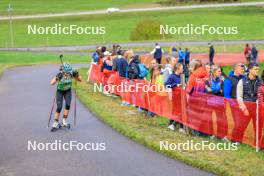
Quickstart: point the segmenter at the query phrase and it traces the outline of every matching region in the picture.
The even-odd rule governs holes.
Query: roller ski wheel
[[[54,132],[60,129],[61,128],[61,124],[57,124],[59,125],[57,127],[53,127],[51,128],[51,132]]]
[[[62,126],[63,127],[69,130],[71,128],[70,124],[64,125],[63,123]]]

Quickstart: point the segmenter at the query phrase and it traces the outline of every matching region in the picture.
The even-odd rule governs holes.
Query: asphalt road
[[[168,158],[144,147],[121,135],[99,120],[84,107],[81,103],[77,102],[77,108],[78,122],[77,127],[68,131],[62,130],[52,133],[47,128],[48,117],[56,87],[49,86],[49,80],[56,74],[58,66],[52,65],[46,66],[20,67],[6,71],[0,79],[0,117],[1,121],[0,126],[0,176],[55,176],[59,175],[66,176],[81,176],[85,175],[98,176],[138,176],[190,176],[203,176],[211,174],[189,166],[177,161]],[[29,140],[34,143],[34,139],[38,143],[44,143],[53,142],[60,139],[63,143],[71,141],[77,141],[83,143],[105,143],[106,147],[105,151],[31,151],[27,150]],[[71,113],[70,118],[70,122],[72,122],[73,116]]]
[[[194,5],[182,6],[175,6],[163,7],[143,8],[125,9],[121,9],[117,12],[113,12],[116,13],[124,13],[133,12],[152,11],[172,10],[195,9],[208,8],[232,7],[245,6],[249,6],[264,5],[264,2],[244,2],[240,3],[231,3],[211,4]],[[12,17],[13,20],[30,19],[46,18],[59,17],[74,16],[89,15],[102,14],[106,14],[109,12],[106,10],[95,10],[93,11],[71,12],[61,13],[59,13],[41,14],[29,15],[17,15]],[[0,16],[0,21],[3,20],[8,20],[11,18],[8,16]]]

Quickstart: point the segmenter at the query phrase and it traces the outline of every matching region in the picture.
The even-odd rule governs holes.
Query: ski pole
[[[77,82],[75,79],[75,94],[74,107],[74,127],[76,127],[76,117],[77,113],[76,106],[76,101],[77,97],[76,99],[77,94],[76,96],[77,92],[76,90],[77,88]]]
[[[49,127],[52,116],[54,107],[55,106],[56,94],[55,94],[52,106],[50,113],[49,119],[48,122],[48,129]]]
[[[58,57],[60,57],[61,65],[63,65],[63,61],[62,58],[63,60],[63,55],[62,54]]]

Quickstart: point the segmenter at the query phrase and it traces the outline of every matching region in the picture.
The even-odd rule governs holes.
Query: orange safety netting
[[[122,99],[122,101],[138,106],[158,115],[174,120],[183,124],[186,126],[203,133],[216,136],[223,138],[225,137],[230,140],[244,143],[256,147],[257,144],[260,148],[264,148],[264,133],[263,129],[264,115],[264,104],[259,105],[258,112],[258,119],[256,122],[256,103],[248,102],[244,102],[249,112],[249,116],[245,116],[240,109],[236,100],[207,94],[204,93],[194,92],[190,97],[186,91],[180,88],[174,88],[172,92],[172,99],[170,100],[167,92],[163,90],[156,91],[155,86],[146,80],[130,80],[125,78],[119,77],[116,72],[111,73],[111,76],[101,73],[98,65],[92,65],[90,76],[90,80],[97,83],[102,83],[105,85],[117,85],[112,93],[119,95]],[[116,87],[120,84],[122,88],[126,87],[128,89],[122,89]],[[255,131],[258,123],[258,133]]]

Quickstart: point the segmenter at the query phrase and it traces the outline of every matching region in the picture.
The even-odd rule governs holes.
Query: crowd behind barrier
[[[90,69],[89,80],[95,83],[101,83],[104,85],[125,85],[128,87],[136,87],[136,84],[140,85],[136,90],[129,92],[120,92],[114,89],[112,93],[120,96],[123,101],[148,110],[158,115],[177,121],[190,128],[209,135],[213,135],[222,138],[226,138],[232,141],[235,141],[250,145],[259,148],[264,148],[264,134],[262,125],[264,121],[264,104],[260,102],[258,109],[256,103],[252,102],[245,102],[251,115],[245,117],[238,107],[237,100],[222,97],[199,92],[195,92],[190,96],[183,88],[172,88],[172,94],[173,98],[170,100],[166,91],[154,91],[149,88],[148,91],[144,91],[142,87],[151,87],[153,84],[143,79],[128,79],[124,77],[120,77],[116,71],[109,72],[107,76],[102,72],[100,66],[96,64],[92,64]]]

